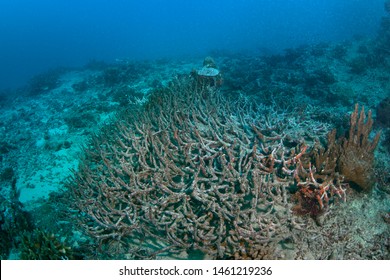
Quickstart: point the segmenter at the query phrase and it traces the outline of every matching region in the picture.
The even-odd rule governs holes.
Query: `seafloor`
[[[157,232],[151,232],[152,226],[142,219],[137,220],[137,226],[143,229],[137,233],[136,242],[126,226],[115,228],[122,220],[107,222],[108,205],[94,203],[105,196],[90,189],[94,202],[87,202],[85,192],[77,198],[77,184],[86,185],[89,179],[103,181],[102,177],[80,180],[79,164],[91,153],[91,137],[110,131],[107,127],[117,125],[117,119],[148,107],[152,93],[170,86],[170,81],[189,76],[192,70],[200,68],[204,60],[200,57],[151,61],[120,60],[113,64],[94,62],[78,69],[54,69],[33,78],[27,86],[16,91],[4,91],[0,96],[0,232],[1,240],[0,251],[2,259],[109,259],[160,258],[211,259],[390,259],[390,227],[390,51],[382,39],[355,38],[338,44],[327,43],[287,50],[281,55],[268,55],[261,53],[233,53],[218,51],[211,53],[224,78],[218,93],[230,100],[247,99],[259,108],[256,122],[265,122],[279,117],[281,122],[292,121],[291,125],[280,131],[285,124],[274,122],[274,130],[291,136],[289,145],[296,148],[303,141],[315,142],[315,136],[326,145],[326,134],[336,127],[338,136],[347,135],[350,124],[350,117],[356,103],[367,112],[372,111],[373,126],[369,137],[371,142],[376,133],[381,131],[380,140],[374,152],[375,157],[370,168],[372,173],[370,187],[362,189],[352,181],[345,180],[342,193],[337,191],[328,196],[345,195],[345,199],[330,199],[324,206],[312,205],[316,210],[295,211],[293,195],[287,197],[284,206],[288,207],[288,219],[278,217],[278,221],[286,224],[277,226],[273,216],[265,219],[268,229],[262,227],[245,229],[268,231],[266,235],[245,236],[239,241],[219,236],[233,234],[236,225],[226,229],[216,226],[220,221],[211,217],[209,237],[216,240],[227,239],[214,248],[179,227],[174,229],[183,236],[174,241],[170,230],[161,228]],[[96,207],[105,207],[105,211],[86,210],[88,203]],[[154,235],[165,234],[169,237],[160,240],[150,241]],[[178,199],[169,210],[181,210]],[[284,215],[272,210],[266,215]],[[150,240],[143,245],[141,234]],[[277,194],[270,191],[268,202]],[[172,138],[179,139],[173,127]],[[104,172],[91,166],[89,171]],[[256,247],[256,252],[251,251],[251,241]],[[99,217],[89,221],[87,215]],[[233,244],[239,244],[245,248],[235,248]],[[164,245],[173,249],[165,250]],[[183,169],[187,166],[176,166]]]

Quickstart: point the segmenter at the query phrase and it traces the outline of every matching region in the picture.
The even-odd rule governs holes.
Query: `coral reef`
[[[21,255],[21,259],[28,260],[66,260],[73,259],[73,255],[72,248],[68,246],[58,238],[55,234],[44,231],[42,230],[36,229],[30,232],[24,232],[21,238],[21,243],[20,247]]]
[[[215,52],[203,61],[205,67],[217,68],[215,60],[225,79],[218,92],[206,87],[216,84],[213,78],[206,83],[195,83],[180,79],[169,85],[173,73],[183,73],[182,78],[202,63],[202,58],[163,59],[149,62],[116,61],[112,64],[93,62],[83,68],[43,73],[31,81],[30,88],[0,92],[2,139],[0,143],[0,258],[18,258],[18,250],[24,250],[26,258],[38,258],[47,249],[34,248],[34,240],[61,241],[66,239],[72,247],[73,257],[80,250],[79,258],[91,259],[116,258],[309,259],[389,259],[388,219],[390,184],[388,153],[390,149],[390,132],[388,124],[390,17],[385,13],[378,36],[373,40],[361,37],[341,42],[304,46],[286,51],[284,55]],[[81,146],[95,133],[99,134],[85,151],[86,156],[72,183],[73,201],[78,211],[69,211],[68,191],[61,199],[51,197],[54,191],[61,192],[70,168],[76,168]],[[352,123],[348,113],[356,102],[367,108],[376,108],[375,129],[383,129],[382,136],[374,155],[377,139],[370,129],[371,115],[354,110]],[[31,252],[20,246],[24,231],[28,232]],[[32,228],[45,229],[44,237],[32,232]],[[107,122],[112,124],[99,133],[101,125]],[[87,231],[80,231],[80,223]],[[116,115],[121,109],[127,112]]]
[[[208,86],[206,85],[215,86],[221,86],[223,81],[223,79],[220,71],[217,67],[212,57],[206,57],[204,60],[202,68],[197,70],[194,69],[191,73],[191,74],[197,81],[201,86]]]
[[[262,250],[265,244],[279,241],[291,223],[287,201],[287,185],[282,178],[290,173],[285,171],[301,154],[286,151],[279,145],[262,149],[257,135],[271,139],[261,134],[260,129],[247,122],[244,115],[239,116],[243,122],[230,117],[231,111],[218,93],[206,88],[196,88],[197,83],[177,81],[167,92],[160,92],[152,96],[144,114],[134,124],[129,121],[118,123],[115,139],[101,139],[87,153],[91,155],[81,167],[77,175],[74,190],[77,207],[85,214],[87,231],[101,242],[108,242],[109,251],[121,252],[128,236],[133,243],[133,248],[127,249],[136,257],[152,257],[165,252],[200,251],[212,258],[233,258],[237,255],[249,255],[251,251]],[[258,132],[253,134],[251,126]]]
[[[67,69],[61,68],[56,68],[47,71],[44,73],[34,76],[29,82],[28,88],[29,94],[30,95],[34,96],[43,93],[48,92],[53,89],[59,86],[60,82],[59,80],[60,76],[64,74],[66,70]]]
[[[14,177],[11,183],[11,197],[7,199],[1,195],[0,196],[0,258],[4,259],[8,258],[9,253],[13,247],[17,247],[20,241],[20,236],[22,232],[32,230],[32,225],[30,219],[30,215],[24,210],[22,204],[18,201],[19,193],[16,188],[16,180]]]
[[[3,181],[12,181],[12,180],[14,176],[14,171],[12,167],[8,167],[4,168],[4,169],[0,171],[0,182]]]
[[[358,104],[356,104],[354,112],[350,115],[350,126],[348,136],[336,139],[336,128],[328,133],[326,147],[317,142],[310,153],[306,154],[300,159],[299,163],[302,168],[298,168],[295,175],[298,187],[298,192],[294,196],[298,203],[293,209],[296,214],[309,214],[315,217],[327,210],[331,200],[340,199],[346,201],[346,192],[349,184],[361,190],[368,191],[375,185],[374,156],[374,151],[379,141],[380,135],[379,131],[371,142],[369,138],[371,131],[373,122],[370,110],[368,114],[367,119],[363,107],[359,115]]]
[[[297,201],[296,205],[292,208],[294,212],[301,215],[309,214],[314,218],[328,210],[330,202],[336,198],[346,201],[346,194],[347,184],[343,182],[343,178],[337,173],[337,161],[339,157],[339,153],[340,149],[337,145],[335,140],[336,136],[336,130],[332,130],[328,135],[327,147],[325,149],[318,141],[314,146],[312,150],[299,161],[299,166],[294,175],[299,188],[294,197]]]
[[[133,258],[156,258],[162,255],[202,253],[205,257],[215,259],[276,258],[273,253],[277,243],[285,240],[292,230],[300,228],[291,212],[291,194],[297,194],[300,214],[310,214],[316,216],[326,211],[337,197],[345,201],[347,185],[336,171],[340,160],[340,170],[348,179],[368,189],[369,182],[356,180],[349,175],[360,168],[355,163],[356,156],[365,156],[365,167],[372,163],[372,152],[376,145],[378,137],[372,142],[367,139],[372,123],[370,113],[366,122],[363,110],[358,119],[356,111],[352,114],[349,140],[335,142],[335,131],[328,134],[328,145],[325,150],[318,142],[311,149],[306,141],[285,127],[293,121],[280,113],[266,119],[265,110],[244,98],[234,101],[228,100],[216,89],[201,86],[188,78],[174,80],[168,88],[156,90],[142,110],[125,112],[115,126],[108,126],[99,137],[95,137],[85,152],[86,156],[71,182],[75,206],[81,213],[80,218],[87,232],[99,241],[102,250],[114,255],[129,255]],[[311,139],[326,134],[317,128]],[[294,124],[295,133],[299,125]],[[306,122],[312,126],[315,122]]]

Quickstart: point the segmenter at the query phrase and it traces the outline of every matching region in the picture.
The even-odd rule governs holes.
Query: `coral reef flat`
[[[283,54],[268,55],[215,51],[210,54],[222,78],[202,80],[193,77],[194,70],[202,67],[203,57],[146,61],[119,60],[111,64],[95,61],[76,69],[56,69],[40,74],[18,91],[0,93],[0,207],[1,240],[0,253],[2,259],[67,259],[384,259],[390,259],[390,185],[389,140],[390,52],[380,52],[382,42],[377,39],[356,38],[336,44],[326,43],[286,50]],[[36,242],[54,250],[40,248],[34,252]]]

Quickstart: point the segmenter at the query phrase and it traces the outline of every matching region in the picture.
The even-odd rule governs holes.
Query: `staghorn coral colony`
[[[276,259],[289,257],[280,253],[280,246],[287,246],[304,232],[304,223],[301,214],[309,214],[318,224],[323,214],[331,215],[330,206],[339,200],[346,201],[351,181],[365,189],[370,189],[365,177],[370,177],[374,151],[380,135],[371,142],[368,138],[371,130],[371,113],[366,117],[363,109],[359,116],[357,105],[352,115],[349,136],[336,139],[336,132],[322,123],[311,120],[298,120],[296,115],[273,111],[270,107],[255,104],[249,97],[241,97],[234,100],[224,96],[217,88],[198,83],[194,80],[182,77],[172,81],[169,86],[154,91],[147,104],[137,111],[125,111],[114,125],[110,125],[85,148],[85,156],[71,183],[75,207],[80,211],[79,218],[85,229],[100,245],[100,250],[108,255],[127,258],[153,258],[170,257],[228,259]],[[353,161],[359,157],[360,162]]]

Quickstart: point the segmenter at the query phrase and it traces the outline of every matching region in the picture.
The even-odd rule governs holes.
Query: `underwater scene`
[[[202,1],[155,0],[137,1],[40,1],[14,0],[0,4],[0,179],[0,259],[27,260],[370,260],[390,260],[390,0],[312,1],[234,1],[230,0]]]

